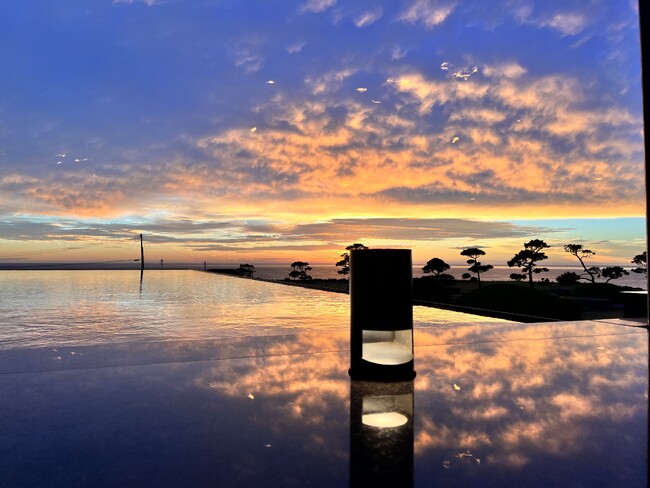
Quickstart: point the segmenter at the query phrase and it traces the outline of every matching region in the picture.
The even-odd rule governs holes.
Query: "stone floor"
[[[390,384],[350,381],[347,333],[329,332],[213,341],[136,343],[83,347],[0,351],[0,487],[93,487],[312,486],[335,487],[392,483],[396,486],[571,487],[645,487],[647,482],[648,334],[636,321],[601,321],[533,324],[505,323],[421,328],[415,331],[415,381]],[[404,420],[383,427],[368,419],[384,411]]]

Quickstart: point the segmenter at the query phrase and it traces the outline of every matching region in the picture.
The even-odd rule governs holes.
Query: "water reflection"
[[[417,351],[419,374],[416,389],[419,416],[415,444],[416,458],[437,459],[437,469],[426,463],[421,465],[426,474],[443,473],[443,479],[454,479],[459,476],[495,475],[500,469],[519,475],[528,472],[550,477],[543,468],[552,462],[559,476],[564,472],[598,486],[607,486],[609,477],[625,474],[627,482],[638,484],[639,480],[629,476],[629,468],[645,479],[645,461],[639,453],[646,453],[647,391],[647,338],[642,335],[606,335],[580,338],[532,339],[582,334],[578,327],[565,325],[532,325],[524,327],[503,328],[498,341],[490,341],[489,335],[483,336],[483,342],[465,346],[426,347]],[[446,341],[444,337],[436,335],[436,340]]]
[[[94,347],[46,349],[42,363],[33,360],[38,351],[0,351],[0,390],[13,392],[0,398],[3,434],[0,438],[0,471],[11,474],[8,485],[17,486],[29,476],[41,476],[31,487],[55,480],[57,485],[65,472],[97,482],[110,464],[112,476],[104,485],[127,486],[134,479],[148,480],[150,486],[199,485],[226,479],[242,486],[344,486],[351,481],[399,472],[399,482],[419,486],[646,486],[647,418],[647,334],[640,330],[601,324],[504,324],[419,330],[414,340],[418,377],[401,392],[349,382],[348,333],[318,333],[218,341],[171,342]],[[31,363],[43,366],[42,373],[14,374],[3,369],[6,364],[15,364],[22,353]],[[75,362],[86,369],[55,371]],[[143,453],[134,465],[132,452]],[[85,462],[70,466],[81,455]]]
[[[347,330],[349,319],[347,296],[220,276],[200,272],[167,270],[147,270],[147,286],[140,289],[138,282],[139,271],[116,271],[5,271],[0,274],[0,324],[3,328],[0,349],[15,347],[55,347],[63,345],[83,345],[175,339],[184,340],[281,334],[312,329],[333,330]]]
[[[0,325],[2,329],[0,349],[71,345],[112,344],[123,342],[167,340],[196,340],[282,334],[309,331],[349,331],[349,299],[346,295],[184,270],[147,270],[147,287],[135,288],[139,272],[135,270],[91,271],[3,271],[0,275]],[[470,323],[476,318],[466,314],[415,307],[415,326]]]
[[[382,486],[409,487],[413,486],[414,420],[414,410],[413,381],[389,383],[356,381],[352,380],[350,384],[350,486]]]
[[[415,484],[426,486],[433,480],[455,486],[480,479],[504,486],[563,486],[573,481],[584,486],[610,486],[612,481],[628,486],[645,486],[647,390],[647,336],[638,330],[594,324],[589,329],[577,324],[506,325],[420,331],[418,341],[435,345],[415,347],[418,376],[414,381],[416,412],[404,414],[398,395],[373,391],[363,383],[350,384],[350,457],[352,478],[390,477],[390,473],[407,473],[401,480],[410,480],[406,466],[413,455]],[[347,363],[345,353],[298,355],[293,359],[268,358],[249,371],[215,371],[204,385],[230,395],[241,395],[263,385],[264,394],[285,396],[285,413],[304,424],[325,425],[332,420],[331,403],[321,402],[322,396],[344,402]],[[310,351],[337,347],[334,338],[315,334],[302,337],[302,345],[277,344],[267,347],[267,353],[292,354],[312,340]],[[391,412],[406,416],[409,435],[381,437],[376,423],[397,421],[398,416],[372,417],[388,405],[396,408]],[[400,443],[397,456],[382,457]]]

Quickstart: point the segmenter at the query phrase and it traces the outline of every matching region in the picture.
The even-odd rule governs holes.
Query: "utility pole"
[[[142,293],[143,282],[144,264],[144,256],[143,239],[143,235],[141,232],[140,236],[141,252],[140,263],[141,263],[140,284],[140,293]]]
[[[144,270],[144,256],[143,239],[143,235],[141,232],[140,236],[141,250],[141,256],[140,260],[141,264],[141,272],[145,271]]]

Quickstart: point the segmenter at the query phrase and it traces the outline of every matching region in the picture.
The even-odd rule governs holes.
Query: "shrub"
[[[582,311],[581,304],[573,300],[559,297],[541,290],[534,289],[515,284],[494,284],[466,293],[455,302],[459,305],[480,308],[489,310],[519,314],[531,317],[527,320],[522,317],[522,321],[541,321],[542,318],[568,320],[576,320],[580,318]]]
[[[441,275],[439,280],[430,276],[413,279],[413,298],[420,300],[440,302],[449,302],[449,296],[454,295],[459,293],[459,289],[455,284],[455,280],[442,277],[450,275]]]
[[[616,285],[608,283],[583,283],[578,285],[573,292],[573,296],[578,297],[600,298],[607,299],[611,299],[615,300],[620,299],[620,288]]]
[[[574,272],[566,272],[559,275],[556,279],[556,281],[561,285],[569,285],[576,284],[580,278],[580,277],[581,276]]]

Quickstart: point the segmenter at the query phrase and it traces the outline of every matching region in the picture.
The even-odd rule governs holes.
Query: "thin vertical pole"
[[[141,263],[140,284],[140,294],[142,293],[143,283],[144,263],[144,256],[143,239],[143,235],[141,232],[140,236],[141,252],[140,264]]]
[[[141,252],[141,256],[140,260],[141,264],[141,272],[145,271],[144,270],[144,257],[143,238],[143,234],[140,234]]]

